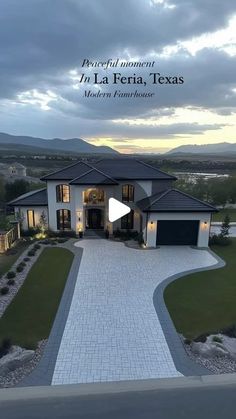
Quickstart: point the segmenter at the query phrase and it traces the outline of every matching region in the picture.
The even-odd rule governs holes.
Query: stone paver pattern
[[[151,250],[137,250],[126,247],[123,243],[97,239],[80,241],[74,244],[84,249],[69,313],[62,338],[53,375],[52,384],[68,384],[173,377],[181,375],[176,369],[160,323],[153,304],[153,293],[158,284],[171,275],[197,268],[202,268],[216,264],[216,259],[206,250],[193,249],[187,246],[175,247],[164,246],[160,248]]]

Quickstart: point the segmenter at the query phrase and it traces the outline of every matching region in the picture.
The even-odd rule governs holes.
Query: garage
[[[198,240],[199,222],[198,220],[161,220],[157,222],[157,234],[156,245],[197,245]]]

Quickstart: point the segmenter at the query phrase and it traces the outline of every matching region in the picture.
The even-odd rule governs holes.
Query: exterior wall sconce
[[[204,221],[204,225],[207,225],[209,223],[206,221]]]

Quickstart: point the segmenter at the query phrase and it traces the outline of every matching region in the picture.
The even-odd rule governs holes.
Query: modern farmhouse
[[[108,158],[91,164],[81,161],[45,176],[41,179],[46,182],[46,188],[25,194],[12,201],[10,205],[14,206],[15,213],[21,220],[23,229],[36,228],[42,218],[46,221],[48,228],[53,231],[66,231],[85,232],[89,230],[108,230],[111,235],[115,229],[126,230],[136,230],[143,233],[144,242],[148,248],[160,245],[192,245],[200,247],[208,247],[211,215],[216,209],[209,204],[201,201],[174,188],[175,177],[139,160],[127,158]],[[108,200],[112,197],[131,207],[131,212],[113,223],[108,221]]]

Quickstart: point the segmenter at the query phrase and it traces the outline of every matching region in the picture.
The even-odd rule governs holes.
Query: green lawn
[[[212,221],[223,221],[226,215],[230,215],[229,216],[231,220],[232,221],[236,221],[236,209],[222,209],[217,213],[213,213]]]
[[[27,242],[21,241],[11,250],[15,251],[16,249],[16,254],[0,254],[0,276],[1,276],[9,270],[14,263],[19,257],[24,250],[29,246],[30,242]]]
[[[69,250],[60,248],[45,248],[30,271],[23,285],[10,305],[0,320],[0,341],[4,338],[10,338],[14,344],[29,348],[35,348],[38,341],[48,337],[62,294],[67,278],[73,259],[73,255]]]
[[[211,332],[215,332],[222,328],[230,325],[236,323],[236,239],[233,239],[233,244],[225,247],[214,246],[212,249],[226,262],[226,267],[219,269],[192,274],[176,280],[165,289],[164,296],[165,302],[176,328],[178,332],[191,339],[203,333]]]

